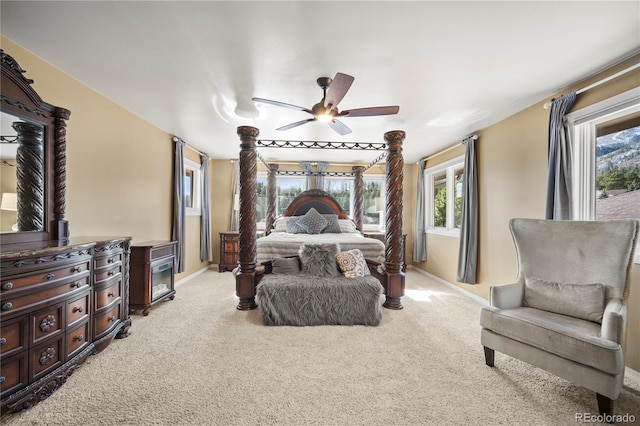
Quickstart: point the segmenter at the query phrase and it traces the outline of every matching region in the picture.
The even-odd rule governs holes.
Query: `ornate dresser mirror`
[[[64,217],[65,213],[66,165],[66,122],[69,118],[71,111],[45,103],[30,85],[34,82],[24,77],[25,72],[13,58],[0,49],[1,57],[1,93],[0,110],[1,128],[0,141],[2,196],[0,203],[0,244],[7,244],[53,240],[67,241],[69,235],[68,224]]]

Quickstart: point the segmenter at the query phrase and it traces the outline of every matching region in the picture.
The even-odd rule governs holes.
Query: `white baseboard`
[[[488,300],[485,299],[475,294],[465,290],[464,289],[452,284],[447,281],[419,268],[417,268],[411,265],[408,265],[408,269],[415,271],[437,282],[461,293],[466,296],[483,305],[488,305]]]
[[[625,367],[625,378],[628,378],[633,380],[638,383],[640,383],[640,372],[639,372],[628,367]]]
[[[185,277],[174,283],[174,288],[176,288],[194,278],[210,269],[211,267],[216,265],[210,265],[189,275]]]

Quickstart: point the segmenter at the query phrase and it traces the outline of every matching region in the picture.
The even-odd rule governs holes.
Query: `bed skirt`
[[[378,325],[381,318],[380,299],[383,289],[379,281],[371,276],[353,278],[341,277],[321,277],[306,275],[267,274],[261,280],[256,289],[256,299],[262,311],[265,325],[311,326],[316,325]]]

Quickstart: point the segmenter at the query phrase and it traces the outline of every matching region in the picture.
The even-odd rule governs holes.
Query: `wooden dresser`
[[[53,241],[2,245],[0,256],[1,273],[0,296],[0,394],[2,415],[30,407],[44,399],[65,382],[68,376],[90,355],[101,351],[115,338],[127,337],[131,321],[128,313],[129,277],[129,238],[100,238],[73,238],[67,243]]]

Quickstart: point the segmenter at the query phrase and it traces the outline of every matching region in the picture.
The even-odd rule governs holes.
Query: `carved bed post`
[[[390,309],[402,309],[401,298],[404,294],[405,284],[405,276],[402,271],[403,255],[402,215],[403,205],[403,165],[402,144],[405,137],[405,131],[391,131],[384,134],[384,138],[388,147],[386,182],[386,252],[385,265],[387,281],[386,300],[383,306]]]
[[[356,229],[362,232],[363,226],[362,224],[363,220],[363,199],[364,189],[363,172],[365,168],[364,166],[353,166],[352,170],[354,173],[354,211],[352,217],[355,223]]]
[[[239,158],[240,172],[239,180],[240,184],[239,241],[239,266],[236,276],[236,294],[240,299],[236,309],[243,310],[256,309],[255,296],[256,262],[256,236],[257,232],[256,219],[256,193],[257,171],[256,139],[259,134],[259,129],[248,126],[240,126],[236,129],[241,141]]]
[[[266,195],[267,209],[266,216],[265,235],[269,235],[275,221],[276,215],[276,205],[277,185],[276,174],[280,166],[276,164],[269,164],[268,178],[266,190]]]

